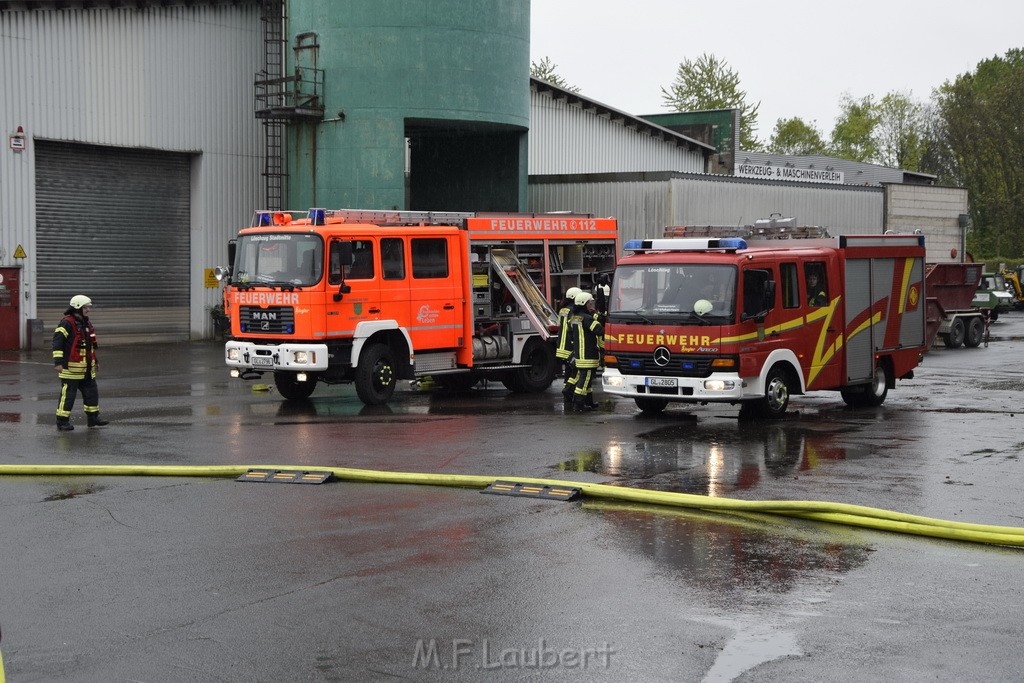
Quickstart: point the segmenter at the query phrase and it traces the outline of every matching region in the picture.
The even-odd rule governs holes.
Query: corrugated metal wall
[[[529,175],[656,171],[671,171],[701,173],[704,169],[704,156],[702,152],[675,145],[654,137],[640,129],[628,127],[620,120],[612,120],[607,116],[600,116],[562,99],[555,99],[549,93],[532,91],[530,108]]]
[[[0,229],[0,265],[23,265],[26,296],[22,309],[26,318],[37,317],[36,282],[38,250],[43,247],[36,242],[35,138],[100,145],[147,148],[191,154],[191,183],[189,281],[191,335],[197,338],[213,335],[207,308],[219,301],[219,290],[204,288],[203,269],[224,263],[225,241],[249,221],[253,208],[262,205],[261,155],[262,137],[253,113],[253,82],[262,51],[258,3],[137,8],[0,11],[0,128],[7,137],[23,126],[28,149],[13,152],[5,140],[0,153],[0,208],[5,218]],[[28,253],[25,259],[12,258],[17,245]],[[153,230],[160,230],[160,216],[152,216]],[[45,320],[47,328],[57,321]]]
[[[738,179],[727,176],[664,174],[636,174],[631,178],[621,175],[530,177],[529,210],[536,212],[570,210],[618,218],[621,240],[659,236],[666,225],[744,225],[776,213],[797,218],[799,224],[827,226],[833,235],[882,231],[884,189],[880,187],[818,185]]]
[[[37,313],[44,320],[58,320],[67,308],[71,296],[86,292],[97,307],[93,310],[102,326],[104,340],[187,340],[189,336],[190,155],[176,153],[36,140],[36,175]],[[148,216],[138,211],[143,205],[151,211]]]

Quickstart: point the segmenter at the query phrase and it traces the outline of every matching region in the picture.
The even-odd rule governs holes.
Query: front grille
[[[290,307],[273,307],[261,308],[257,306],[240,306],[239,311],[239,320],[242,333],[273,334],[293,334],[295,330],[294,308]]]
[[[673,354],[666,366],[659,366],[655,361],[653,353],[621,353],[616,355],[618,369],[622,375],[636,375],[659,376],[690,377],[704,378],[709,376],[712,372],[711,364],[715,357],[711,356],[680,354]]]

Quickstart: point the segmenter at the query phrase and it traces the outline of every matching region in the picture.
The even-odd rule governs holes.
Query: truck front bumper
[[[613,368],[607,368],[602,377],[602,388],[604,393],[632,398],[658,399],[679,402],[734,402],[759,397],[759,393],[735,373],[714,373],[705,378],[634,375],[625,375]]]
[[[328,347],[324,344],[300,344],[290,343],[271,345],[233,340],[225,343],[225,362],[230,367],[246,370],[265,371],[275,371],[279,370],[299,372],[325,371],[328,367]]]

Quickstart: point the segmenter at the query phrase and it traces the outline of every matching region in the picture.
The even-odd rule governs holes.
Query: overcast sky
[[[584,96],[634,115],[666,112],[660,89],[672,85],[679,63],[710,52],[736,72],[749,103],[760,102],[758,138],[766,142],[778,118],[800,117],[828,136],[837,116],[842,95],[880,97],[892,91],[910,92],[915,100],[927,102],[934,87],[976,68],[977,62],[1024,46],[1024,0],[928,0],[867,0],[845,3],[780,0],[765,2],[738,0],[729,3],[689,2],[682,0],[531,0],[531,62],[547,57],[556,65],[556,72]]]

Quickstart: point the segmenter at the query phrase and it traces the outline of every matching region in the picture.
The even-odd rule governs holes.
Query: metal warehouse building
[[[801,225],[825,226],[832,235],[871,232],[921,230],[926,236],[929,261],[945,261],[962,259],[967,210],[966,189],[932,186],[933,176],[827,157],[770,155],[729,149],[724,156],[735,161],[734,175],[704,173],[706,168],[721,168],[715,154],[723,151],[706,144],[683,145],[686,136],[668,127],[676,115],[632,116],[564,89],[536,79],[532,80],[529,198],[530,211],[582,210],[618,218],[623,239],[658,236],[668,225],[745,225],[774,214],[795,217]],[[615,139],[633,137],[643,141],[627,146],[614,144]],[[598,149],[601,154],[577,155],[579,149]],[[822,176],[830,182],[814,182]]]
[[[963,190],[914,184],[922,179],[872,177],[872,184],[855,183],[856,170],[846,171],[844,184],[720,176],[724,156],[750,166],[812,161],[748,158],[736,148],[723,156],[715,146],[682,133],[665,120],[633,116],[529,76],[529,0],[436,0],[434,4],[314,0],[0,2],[0,126],[6,137],[0,158],[0,349],[44,344],[72,294],[87,293],[97,302],[104,342],[201,339],[214,334],[208,311],[221,297],[210,270],[225,261],[225,243],[257,208],[355,207],[448,210],[572,210],[619,217],[623,238],[654,235],[671,224],[738,224],[779,213],[840,232],[924,228],[936,261],[962,249]]]
[[[4,216],[0,265],[21,268],[16,284],[6,267],[5,285],[20,306],[17,314],[23,347],[31,327],[24,322],[37,318],[46,326],[34,331],[48,339],[73,294],[88,293],[102,312],[102,341],[190,339],[211,333],[207,307],[217,303],[217,289],[204,287],[203,270],[222,261],[227,236],[262,202],[262,137],[253,113],[253,79],[261,49],[258,3],[190,3],[164,7],[157,3],[130,3],[131,7],[82,7],[82,3],[0,3],[0,126],[6,134],[0,161],[0,209]],[[18,9],[29,4],[47,9]]]

